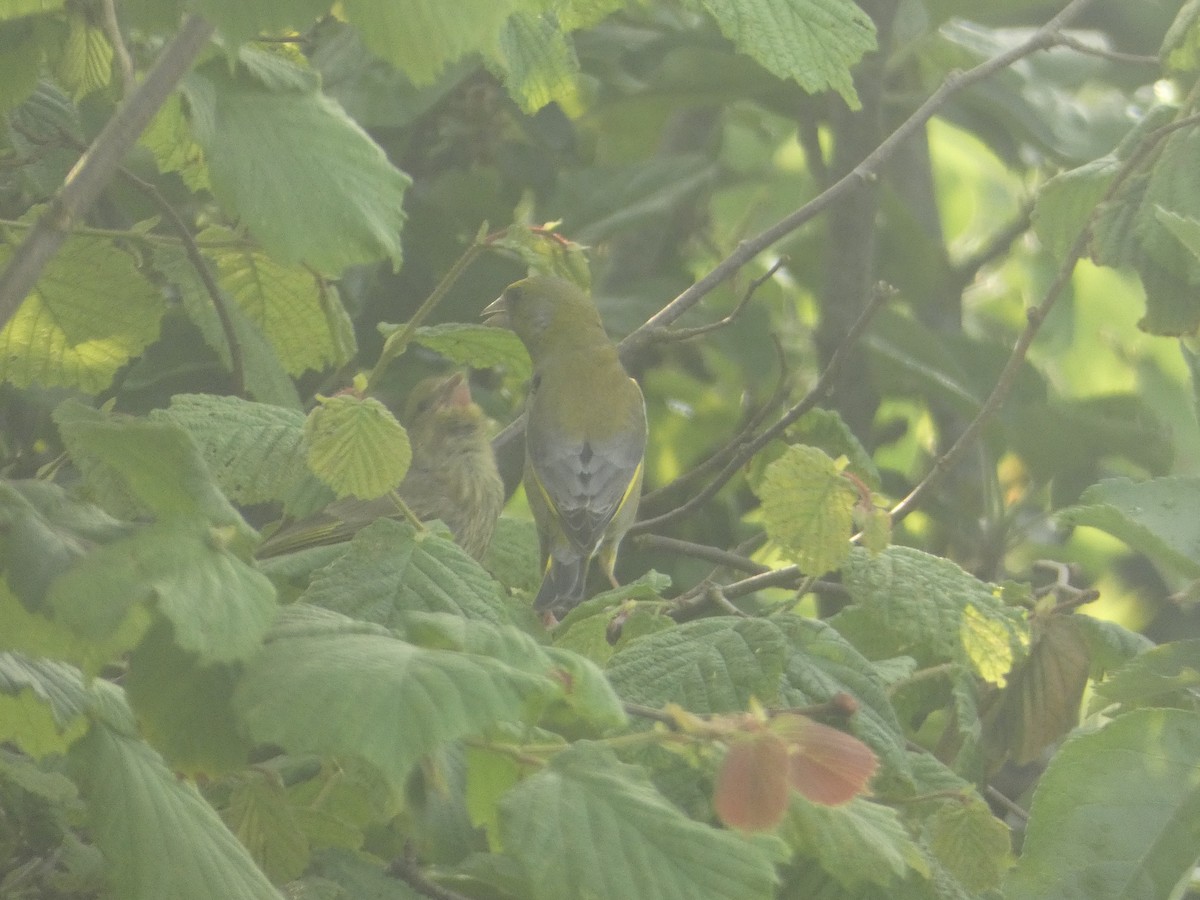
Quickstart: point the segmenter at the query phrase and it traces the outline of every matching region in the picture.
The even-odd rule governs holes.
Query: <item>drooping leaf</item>
[[[1005,872],[1013,864],[1011,831],[989,808],[982,800],[974,799],[968,802],[951,802],[941,805],[924,824],[924,834],[927,845],[940,861],[965,887],[974,892],[994,890],[999,887]]]
[[[788,783],[805,798],[820,805],[835,806],[844,804],[866,792],[868,783],[878,767],[878,759],[865,744],[842,731],[795,714],[783,714],[772,718],[770,725],[771,731],[781,737],[788,747]]]
[[[1120,703],[1126,709],[1142,706],[1179,706],[1189,709],[1194,702],[1194,693],[1200,686],[1200,639],[1184,639],[1165,644],[1146,651],[1111,673],[1109,677],[1095,686],[1095,695],[1091,705],[1095,710],[1111,703]]]
[[[772,897],[775,875],[769,859],[758,847],[728,833],[689,819],[657,792],[640,769],[619,762],[609,749],[581,742],[555,756],[549,766],[511,789],[500,806],[500,840],[504,849],[521,863],[531,888],[530,900],[557,900],[564,897],[636,897],[646,900],[686,897],[696,900],[751,900]]]
[[[309,842],[283,784],[276,774],[262,769],[251,769],[235,781],[222,817],[262,870],[276,882],[285,882],[298,877],[302,874],[310,858]]]
[[[344,394],[331,397],[318,397],[319,404],[309,415],[305,423],[304,432],[309,468],[323,481],[330,486],[338,497],[354,496],[365,500],[382,496],[400,484],[411,462],[412,452],[407,433],[387,408],[378,400]]]
[[[217,60],[198,68],[184,80],[196,141],[204,148],[214,193],[225,207],[238,216],[272,257],[285,264],[304,262],[321,272],[338,273],[348,265],[389,258],[398,266],[401,258],[399,234],[404,222],[403,196],[410,179],[392,166],[380,148],[331,100],[319,92],[317,80],[303,70],[279,73],[269,81],[251,76],[243,68],[231,75],[224,61]],[[428,38],[408,22],[408,33]]]
[[[580,112],[579,62],[572,45],[559,25],[550,16],[519,12],[507,19],[500,36],[498,60],[509,92],[525,112],[531,114],[552,102],[557,103],[569,116]]]
[[[53,660],[28,657],[21,653],[0,652],[0,740],[12,743],[35,759],[52,753],[61,754],[86,733],[89,724],[85,714],[90,703],[82,674],[72,666]]]
[[[721,822],[730,827],[749,832],[769,830],[778,825],[787,811],[790,795],[788,780],[788,746],[782,738],[769,731],[762,731],[736,740],[731,745],[719,768],[714,789],[713,804],[714,810]]]
[[[777,76],[793,79],[808,92],[815,93],[829,89],[835,90],[853,110],[860,107],[850,68],[876,46],[874,24],[861,8],[844,0],[699,0],[701,4],[717,21],[722,31],[735,45]]]
[[[1068,741],[1052,759],[1035,792],[1020,858],[1004,884],[1004,897],[1013,900],[1053,897],[1063,900],[1106,900],[1167,897],[1194,864],[1200,840],[1200,762],[1194,749],[1200,745],[1200,715],[1190,711],[1147,709],[1124,714],[1096,731],[1081,734]]]
[[[480,368],[500,367],[504,369],[515,382],[524,383],[530,378],[532,368],[527,351],[512,331],[480,325],[459,323],[446,323],[438,325],[417,328],[412,341],[428,348],[459,364]],[[402,326],[381,325],[379,331],[386,337]]]
[[[71,10],[67,15],[68,31],[66,40],[60,51],[55,69],[57,81],[70,91],[76,101],[109,84],[112,76],[113,48],[102,28],[91,22],[83,10]]]

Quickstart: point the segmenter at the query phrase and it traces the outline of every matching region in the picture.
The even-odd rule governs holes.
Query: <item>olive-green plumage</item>
[[[540,612],[563,612],[583,600],[588,565],[595,556],[614,585],[613,569],[620,540],[635,520],[641,489],[647,429],[644,401],[637,383],[628,376],[589,296],[573,284],[557,277],[535,276],[513,284],[485,312],[491,322],[509,326],[529,350],[534,372],[527,405],[525,483],[526,495],[538,528],[545,573],[534,604]]]
[[[419,383],[409,395],[403,417],[413,451],[410,467],[396,493],[420,521],[439,519],[448,526],[456,541],[471,555],[480,560],[488,546],[504,502],[504,490],[489,441],[486,416],[472,400],[469,387],[462,372],[447,377],[431,377]],[[370,500],[348,498],[335,501],[311,518],[280,529],[262,544],[257,555],[262,559],[308,547],[345,541],[375,519],[402,515],[390,495]]]

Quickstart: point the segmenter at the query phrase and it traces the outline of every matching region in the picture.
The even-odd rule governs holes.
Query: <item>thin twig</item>
[[[213,32],[213,27],[198,16],[189,15],[174,38],[166,46],[146,76],[122,103],[75,166],[28,236],[13,253],[8,265],[0,277],[0,329],[8,322],[36,283],[43,269],[75,226],[79,223],[111,179],[120,163],[154,115],[187,71]]]
[[[964,72],[951,73],[943,82],[916,110],[853,169],[806,204],[754,237],[741,241],[732,253],[623,340],[620,345],[623,358],[635,355],[657,330],[670,325],[718,285],[726,280],[759,253],[817,216],[847,193],[876,178],[884,165],[904,142],[921,128],[956,94],[1002,70],[1021,58],[1056,45],[1060,30],[1097,0],[1071,0],[1062,10],[1034,32],[1028,39]]]
[[[681,342],[701,336],[728,326],[734,323],[748,305],[753,296],[762,285],[772,278],[787,260],[781,257],[772,264],[765,273],[753,280],[734,309],[720,320],[691,328],[677,329],[662,329],[656,336],[656,340],[663,342]]]
[[[135,86],[135,78],[132,58],[125,44],[116,12],[116,0],[102,0],[102,9],[104,29],[107,38],[113,49],[121,82],[121,93],[123,97],[128,96]]]
[[[421,871],[410,841],[405,847],[403,855],[394,859],[387,869],[388,874],[402,881],[418,893],[435,900],[469,900],[466,896],[442,887],[429,880]]]
[[[771,571],[768,567],[739,554],[708,545],[704,545],[655,534],[641,534],[632,539],[634,545],[643,549],[671,552],[702,560],[732,569],[753,574],[761,574]]]
[[[816,383],[801,401],[784,413],[776,423],[742,446],[708,485],[679,507],[655,517],[637,522],[630,530],[630,534],[645,532],[690,513],[709,501],[736,473],[742,466],[807,412],[814,408],[829,390],[849,355],[849,350],[858,340],[875,314],[895,291],[884,285],[877,285],[858,318],[833,353],[828,364]]]
[[[956,281],[964,287],[972,282],[983,267],[1004,255],[1015,241],[1030,228],[1033,204],[1025,203],[1015,218],[990,237],[987,243],[974,253],[962,260],[953,267],[953,275]]]
[[[985,786],[985,794],[989,800],[991,800],[1025,823],[1029,820],[1029,813],[1016,803],[991,785]]]
[[[1089,44],[1065,33],[1057,36],[1055,43],[1060,46],[1068,48],[1084,54],[1093,56],[1114,62],[1159,67],[1162,61],[1156,56],[1127,53]]]
[[[1069,283],[1077,263],[1084,256],[1091,241],[1093,224],[1099,212],[1137,169],[1146,155],[1172,132],[1200,123],[1200,114],[1185,117],[1150,132],[1118,169],[1104,195],[1094,207],[1091,215],[1067,253],[1065,258],[1039,304],[1027,310],[1027,324],[1019,336],[991,392],[974,417],[950,448],[933,462],[928,473],[890,512],[894,525],[915,509],[918,501],[943,474],[952,468],[1003,404],[1012,388],[1030,347],[1046,317]]]

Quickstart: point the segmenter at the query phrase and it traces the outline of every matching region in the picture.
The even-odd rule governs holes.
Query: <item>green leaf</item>
[[[1023,652],[1029,636],[1022,612],[1004,605],[997,588],[976,579],[949,560],[904,547],[892,547],[877,555],[856,548],[842,574],[855,603],[830,619],[830,623],[870,658],[912,655],[923,667],[952,661],[968,664],[979,676],[998,684]]]
[[[856,492],[835,462],[819,449],[794,444],[767,466],[757,491],[762,501],[762,513],[767,532],[772,540],[790,554],[802,571],[816,577],[839,567],[849,554]]]
[[[290,82],[281,76],[270,85],[248,75],[243,67],[231,76],[224,60],[216,60],[191,73],[184,82],[196,138],[206,153],[214,195],[231,213],[239,217],[272,257],[287,265],[303,262],[321,272],[338,273],[348,265],[390,258],[396,267],[402,261],[399,234],[404,222],[403,197],[410,179],[390,164],[382,150],[336,103],[319,92],[316,82],[300,87],[305,70],[295,69]]]
[[[880,490],[880,474],[870,454],[836,411],[823,409],[814,409],[802,416],[787,432],[788,441],[819,448],[834,459],[844,456],[848,459],[846,470],[856,475],[872,490]]]
[[[542,575],[536,526],[531,520],[503,516],[497,520],[496,528],[483,560],[483,567],[503,585],[532,594],[537,591]]]
[[[976,893],[998,889],[1005,871],[1012,866],[1012,836],[1009,829],[981,799],[974,798],[968,802],[951,802],[941,805],[924,824],[924,837],[929,848],[939,860],[965,887]]]
[[[290,510],[322,506],[333,497],[307,468],[303,434],[306,415],[297,410],[243,400],[236,397],[205,394],[174,394],[167,410],[156,410],[150,414],[150,421],[166,419],[183,428],[197,444],[208,468],[223,492],[232,500],[241,504],[254,504],[281,501]]]
[[[417,84],[432,82],[446,65],[469,53],[494,49],[504,22],[514,11],[541,7],[547,4],[530,0],[463,0],[451,6],[437,0],[346,0],[344,5],[349,21],[358,26],[369,49],[407,74]]]
[[[253,3],[245,3],[238,0],[194,0],[193,4],[196,11],[218,28],[224,37],[236,44],[257,37],[260,32],[275,33],[292,30],[303,31],[330,8],[330,0],[257,0]]]
[[[894,809],[870,802],[860,797],[838,806],[826,806],[810,802],[794,794],[786,819],[781,826],[780,835],[800,853],[813,859],[845,888],[852,890],[866,883],[886,887],[896,883],[912,869],[922,872],[924,860]]]
[[[235,781],[221,817],[264,872],[276,882],[284,882],[301,876],[309,860],[309,844],[286,790],[276,775],[260,768],[249,770]]]
[[[479,368],[502,368],[517,382],[526,382],[532,375],[532,365],[524,346],[512,331],[488,326],[458,323],[445,323],[440,325],[417,328],[412,342],[429,348],[458,364]],[[404,326],[379,325],[379,331],[385,338]]]
[[[161,106],[139,139],[139,144],[150,150],[160,172],[177,172],[191,191],[211,191],[207,168],[201,147],[196,143],[185,113],[181,94],[173,93]]]
[[[1006,900],[1032,900],[1053,897],[1057,900],[1107,900],[1168,897],[1194,864],[1200,840],[1200,763],[1195,750],[1200,744],[1200,714],[1175,710],[1146,709],[1124,714],[1097,731],[1078,735],[1067,742],[1052,759],[1035,792],[1020,859],[1004,885]]]
[[[1126,478],[1106,479],[1088,488],[1081,497],[1079,505],[1063,510],[1059,515],[1067,523],[1094,527],[1111,534],[1137,550],[1191,578],[1200,577],[1200,521],[1193,513],[1200,501],[1200,478],[1189,476],[1170,476],[1139,482]]]
[[[775,874],[770,861],[757,846],[733,834],[690,820],[654,790],[642,770],[619,762],[611,751],[594,744],[580,742],[554,757],[549,766],[516,786],[502,800],[500,810],[500,843],[523,866],[531,888],[530,900],[559,900],[566,897],[635,897],[646,900],[687,897],[691,900],[749,900],[774,897]]]
[[[69,765],[87,802],[89,831],[106,858],[113,891],[126,900],[158,900],[167,896],[179,900],[211,900],[216,890],[224,900],[283,900],[192,783],[179,779],[145,743],[97,724],[70,752]]]
[[[191,522],[152,523],[133,536],[102,546],[77,562],[51,585],[48,601],[61,621],[88,638],[104,640],[120,627],[133,607],[142,604],[170,622],[178,645],[207,663],[230,662],[247,658],[257,649],[276,612],[275,593],[269,579],[213,541],[207,529]]]
[[[1200,65],[1200,0],[1188,0],[1181,7],[1163,39],[1159,54],[1164,68],[1177,72],[1195,71]]]
[[[65,6],[65,0],[6,0],[0,7],[0,20],[9,20],[42,13],[57,11]]]
[[[407,432],[379,400],[343,394],[332,397],[318,397],[319,404],[308,416],[304,429],[309,467],[318,477],[332,488],[338,497],[354,496],[365,500],[382,496],[400,484],[411,463],[412,453]]]
[[[255,740],[278,744],[290,752],[356,755],[379,768],[395,791],[401,790],[411,769],[423,755],[452,740],[479,733],[500,722],[518,722],[527,718],[536,708],[562,691],[552,675],[536,676],[485,656],[418,647],[390,636],[386,631],[330,613],[303,607],[285,608],[275,635],[250,665],[235,694],[235,705]]]
[[[861,108],[853,84],[851,67],[876,46],[875,29],[870,17],[859,7],[847,0],[699,0],[700,4],[716,19],[722,32],[742,52],[746,53],[778,77],[794,79],[806,92],[816,93],[829,89],[835,90],[852,109]]]
[[[0,378],[23,388],[38,383],[48,387],[71,387],[93,395],[108,388],[116,372],[157,338],[166,303],[161,295],[139,272],[132,257],[115,248],[111,240],[75,234],[65,241],[61,250],[49,260],[35,286],[0,332]],[[6,267],[13,248],[0,242],[0,268]],[[42,211],[36,207],[22,218],[32,222]]]
[[[407,613],[416,612],[446,613],[499,625],[510,620],[496,584],[479,565],[454,542],[427,531],[418,532],[408,523],[383,518],[363,528],[350,542],[345,553],[316,574],[302,597],[303,601],[362,620],[394,628],[402,624]]]
[[[53,416],[66,447],[95,496],[105,508],[131,518],[148,511],[161,519],[179,517],[207,520],[211,525],[231,528],[239,538],[252,539],[253,532],[213,482],[197,447],[185,431],[172,423],[138,419],[103,413],[70,399],[56,407]]]
[[[94,91],[108,85],[111,80],[114,51],[102,28],[92,24],[82,11],[70,10],[67,17],[68,33],[55,67],[55,75],[61,85],[71,91],[74,99],[78,101]]]
[[[1092,706],[1098,709],[1110,703],[1119,703],[1126,709],[1141,706],[1174,706],[1189,708],[1194,704],[1196,691],[1200,686],[1200,639],[1180,640],[1150,649],[1131,660],[1096,686]]]
[[[509,18],[500,35],[498,56],[506,87],[524,112],[531,114],[552,102],[557,103],[568,116],[578,115],[581,108],[579,77],[579,62],[573,46],[557,22],[547,14],[537,15],[518,12]]]
[[[773,702],[779,693],[779,681],[787,655],[787,640],[776,625],[765,620],[712,617],[637,638],[613,655],[606,669],[614,688],[626,701],[657,706],[674,701],[694,713],[718,713],[746,709],[751,696],[765,703]]]
[[[1070,248],[1086,225],[1096,206],[1105,195],[1121,162],[1113,155],[1109,155],[1057,175],[1045,183],[1039,192],[1032,219],[1038,238],[1056,259],[1064,260]]]
[[[85,715],[89,705],[89,698],[81,673],[72,666],[54,660],[33,658],[17,653],[0,653],[0,742],[11,742],[24,752],[39,759],[50,754],[61,754],[86,733],[89,723]]]

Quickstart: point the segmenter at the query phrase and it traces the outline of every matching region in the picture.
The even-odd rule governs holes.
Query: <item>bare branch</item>
[[[6,269],[0,276],[0,328],[6,324],[33,287],[46,263],[52,258],[74,226],[80,222],[114,174],[118,166],[161,105],[175,88],[213,32],[213,27],[196,15],[189,15],[146,76],[123,102],[69,174],[64,184],[27,237],[15,251]]]
[[[755,574],[761,574],[771,571],[768,567],[739,554],[714,547],[654,534],[642,534],[631,539],[635,545],[644,549],[671,552],[706,561],[735,570]]]
[[[1156,56],[1134,54],[1111,50],[1107,48],[1089,44],[1072,36],[1065,34],[1059,34],[1055,41],[1057,45],[1071,49],[1081,53],[1118,63],[1160,67],[1162,61]]]
[[[660,342],[679,342],[692,339],[726,327],[734,323],[744,310],[753,296],[762,285],[773,277],[778,270],[785,264],[787,258],[780,258],[773,263],[765,273],[753,280],[734,309],[720,320],[696,327],[684,329],[662,329],[653,333],[653,340]]]
[[[130,54],[125,44],[116,13],[116,0],[102,0],[102,9],[104,30],[107,38],[113,49],[121,82],[121,96],[128,96],[135,86],[135,80],[133,62]]]

